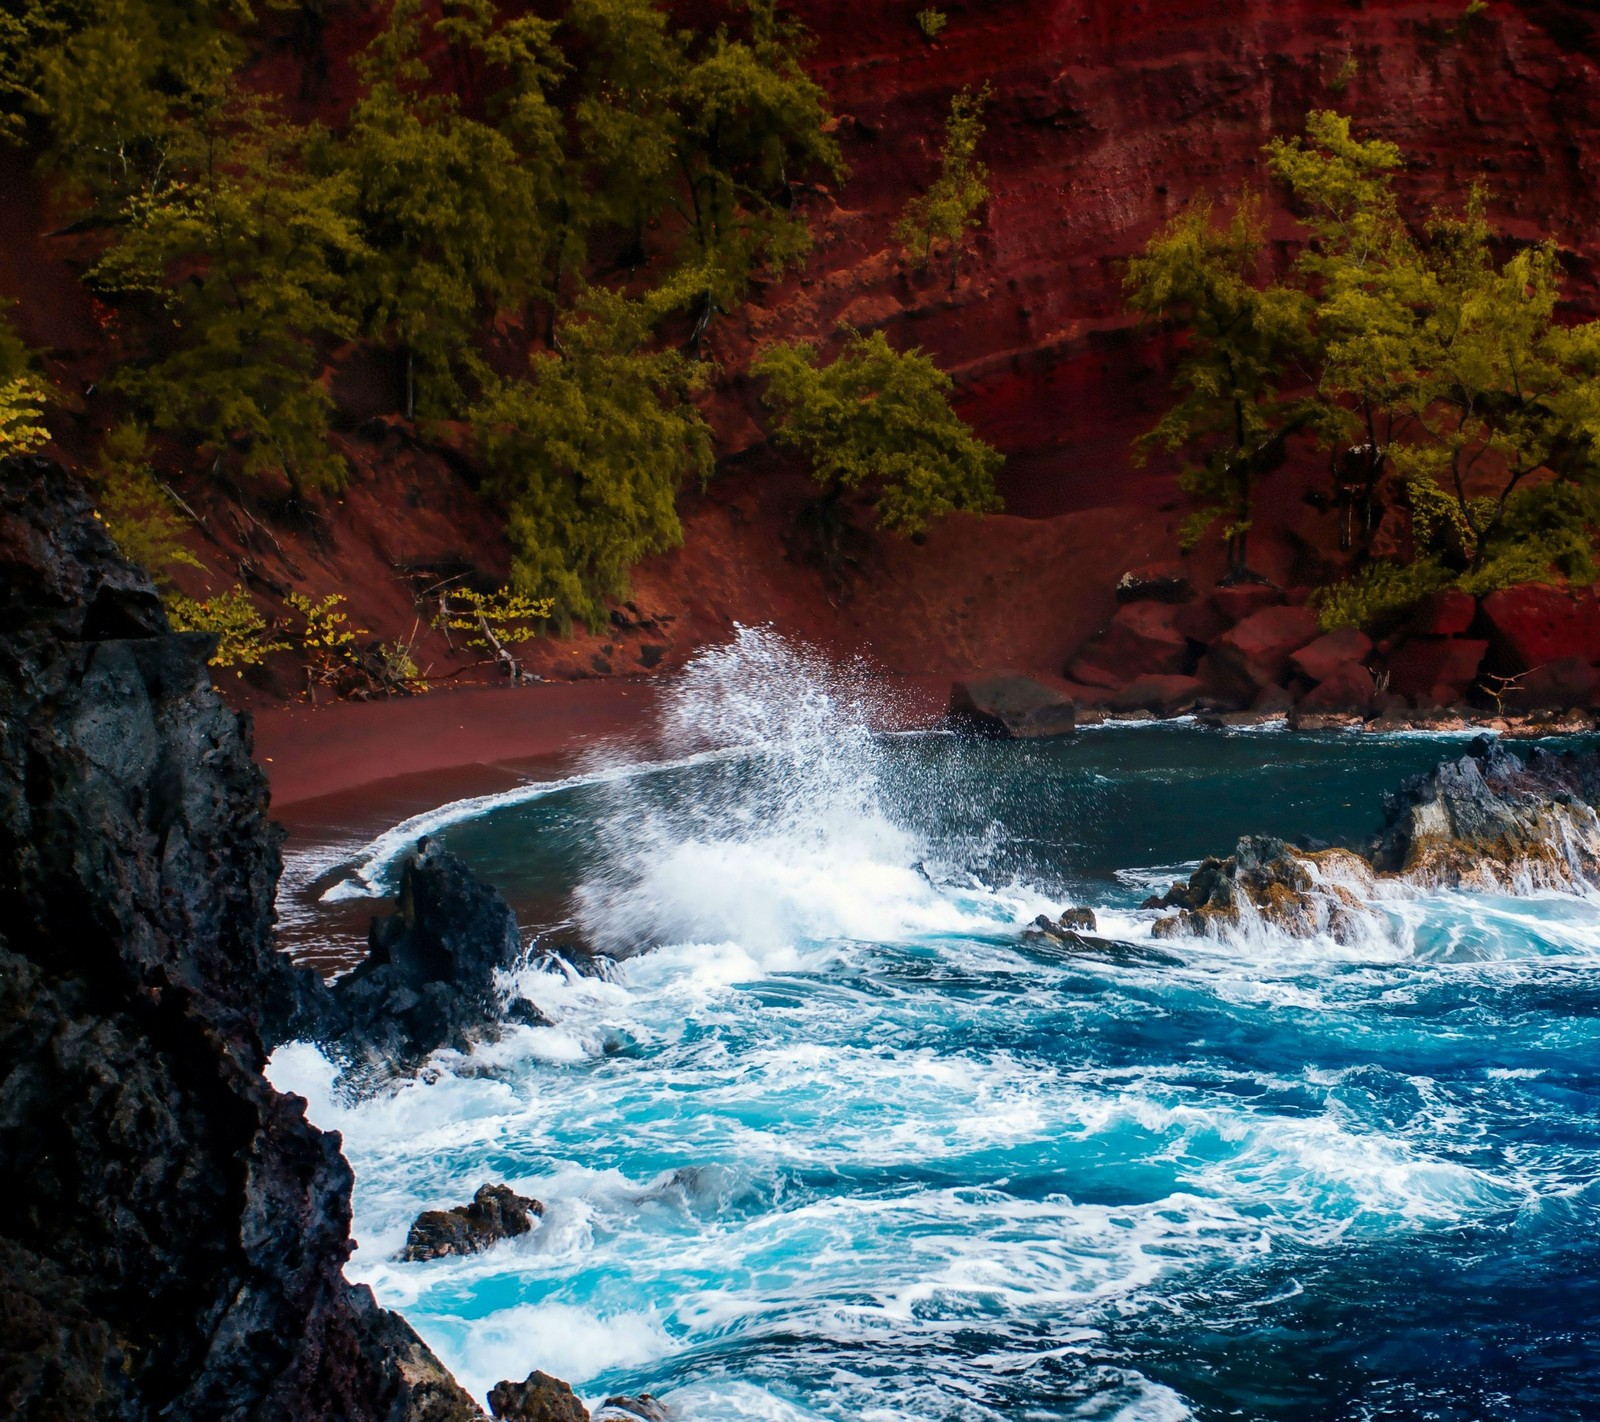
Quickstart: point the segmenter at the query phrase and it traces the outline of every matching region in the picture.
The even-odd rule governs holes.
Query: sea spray
[[[726,753],[694,779],[611,777],[603,783],[597,854],[575,897],[576,918],[591,943],[619,957],[665,943],[729,943],[753,950],[842,939],[896,941],[915,934],[966,931],[1009,924],[1035,903],[977,904],[940,891],[928,869],[929,845],[916,825],[928,787],[893,772],[879,727],[893,723],[894,709],[862,663],[834,663],[818,651],[766,628],[739,627],[730,643],[697,655],[665,696],[655,749],[665,759]],[[588,768],[599,774],[605,761],[597,757]]]

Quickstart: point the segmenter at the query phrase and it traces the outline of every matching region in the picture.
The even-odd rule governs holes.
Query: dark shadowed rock
[[[1365,634],[1354,628],[1344,627],[1322,635],[1290,655],[1290,666],[1295,673],[1314,683],[1320,683],[1346,666],[1363,663],[1372,652],[1373,644]]]
[[[1119,602],[1126,603],[1147,600],[1166,603],[1178,603],[1188,601],[1194,594],[1187,572],[1181,563],[1166,562],[1145,565],[1125,572],[1117,582],[1116,595]]]
[[[954,683],[949,718],[955,726],[989,737],[1027,739],[1069,735],[1075,730],[1075,704],[1060,684],[1054,686],[1036,677],[1002,673]]]
[[[508,1007],[502,999],[495,976],[517,965],[523,954],[514,913],[499,893],[473,875],[463,861],[426,837],[404,863],[396,913],[372,923],[367,960],[333,985],[331,1010],[314,1035],[350,1056],[371,1055],[392,1063],[409,1064],[444,1046],[464,1048],[481,1035],[492,1034],[505,1017],[532,1022],[540,1020],[536,1008],[518,999]]]
[[[1414,611],[1406,625],[1407,634],[1418,636],[1452,637],[1464,635],[1471,627],[1477,616],[1477,601],[1473,596],[1458,588],[1447,588],[1433,594]]]
[[[1487,646],[1486,641],[1459,637],[1413,637],[1388,656],[1389,687],[1392,691],[1413,698],[1427,698],[1431,704],[1459,703],[1476,682]]]
[[[1192,670],[1197,653],[1188,636],[1176,626],[1182,609],[1161,602],[1141,601],[1121,605],[1107,626],[1088,643],[1071,665],[1074,679],[1092,680],[1085,667],[1101,667],[1121,682],[1145,675],[1182,675]]]
[[[1297,703],[1297,711],[1302,715],[1314,713],[1343,712],[1364,716],[1370,710],[1375,688],[1373,676],[1360,662],[1350,661],[1336,667]]]
[[[0,1015],[0,1198],[0,1413],[15,1419],[226,1419],[230,1422],[461,1422],[482,1415],[404,1321],[345,1280],[352,1177],[336,1138],[309,1125],[300,1099],[278,1094],[264,1078],[263,1016],[288,1024],[317,1003],[320,981],[293,972],[271,943],[279,838],[266,819],[267,785],[249,758],[248,726],[224,707],[210,685],[207,637],[171,634],[151,583],[119,557],[69,475],[45,460],[0,462]]]
[[[1248,700],[1268,686],[1282,684],[1289,670],[1290,656],[1319,636],[1315,615],[1301,606],[1271,606],[1251,614],[1212,643],[1201,665],[1200,677],[1220,693],[1235,695]]]
[[[489,1392],[488,1399],[493,1416],[501,1422],[589,1422],[589,1413],[566,1383],[540,1371],[534,1371],[522,1382],[501,1381]]]
[[[446,1210],[425,1211],[412,1223],[401,1258],[408,1263],[479,1253],[501,1241],[531,1232],[534,1220],[544,1215],[541,1201],[518,1195],[505,1185],[485,1184],[478,1189],[471,1203]]]
[[[1111,695],[1106,703],[1108,709],[1120,712],[1145,710],[1164,717],[1182,714],[1194,709],[1202,691],[1202,683],[1192,676],[1172,675],[1146,675],[1137,678]]]

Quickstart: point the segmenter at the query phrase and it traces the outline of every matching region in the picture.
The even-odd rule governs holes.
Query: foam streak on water
[[[1152,943],[1142,895],[1240,831],[1351,833],[1380,788],[1430,759],[1427,746],[1147,731],[1034,748],[875,737],[867,682],[765,632],[749,631],[690,670],[651,750],[673,767],[641,776],[616,759],[538,800],[439,821],[453,846],[524,866],[530,893],[561,880],[588,935],[629,957],[598,979],[546,957],[517,983],[551,1018],[374,1100],[345,1100],[320,1055],[299,1045],[277,1053],[273,1079],[308,1096],[314,1121],[342,1131],[357,1174],[355,1276],[403,1311],[473,1390],[539,1367],[570,1379],[592,1403],[610,1392],[652,1390],[688,1422],[735,1419],[1342,1418],[1592,1418],[1600,1380],[1600,908],[1578,898],[1386,897],[1372,903],[1373,932],[1352,946],[1251,934],[1236,942]],[[417,1209],[464,1200],[483,1179],[503,1180],[547,1203],[535,1233],[478,1257],[411,1266],[392,1260]],[[1125,949],[1075,956],[1021,932],[1035,912],[1090,901]]]

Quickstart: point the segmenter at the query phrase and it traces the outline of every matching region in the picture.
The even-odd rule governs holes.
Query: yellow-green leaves
[[[274,637],[266,621],[243,586],[236,585],[223,593],[204,600],[196,600],[180,594],[169,594],[163,601],[174,630],[210,633],[218,639],[209,664],[215,667],[257,665],[273,652],[288,649],[289,644]]]
[[[1144,253],[1130,262],[1124,285],[1130,307],[1153,319],[1174,323],[1188,334],[1174,372],[1178,400],[1140,441],[1140,449],[1160,448],[1186,455],[1181,482],[1203,505],[1186,523],[1184,539],[1190,545],[1220,516],[1229,516],[1224,535],[1232,550],[1235,576],[1247,573],[1246,549],[1253,485],[1281,461],[1283,439],[1313,417],[1304,399],[1290,392],[1296,383],[1294,364],[1308,345],[1309,300],[1302,291],[1266,276],[1265,231],[1258,197],[1244,190],[1229,213],[1198,199],[1150,240]]]
[[[677,352],[647,349],[651,328],[659,313],[652,301],[633,301],[594,287],[558,331],[564,355],[537,358],[525,379],[493,381],[471,414],[475,441],[492,474],[492,488],[505,504],[514,552],[513,573],[518,591],[549,602],[558,626],[578,617],[595,626],[606,616],[602,598],[626,594],[629,570],[646,555],[676,546],[682,537],[676,506],[677,492],[686,478],[708,478],[712,467],[711,432],[690,398],[705,378],[703,369]]]
[[[940,156],[940,173],[927,192],[911,200],[895,227],[893,237],[924,266],[932,259],[936,245],[943,243],[951,255],[952,280],[968,233],[979,228],[982,208],[989,196],[988,170],[975,156],[985,130],[981,115],[992,93],[987,83],[975,93],[966,87],[953,97]]]
[[[860,488],[874,496],[880,526],[904,533],[920,533],[936,517],[958,509],[982,513],[1001,507],[993,483],[1003,457],[976,436],[948,405],[953,382],[921,351],[895,352],[881,331],[865,335],[849,332],[842,352],[823,365],[813,347],[801,343],[774,346],[753,363],[753,373],[766,379],[765,403],[776,415],[776,441],[800,452],[809,461],[814,479],[833,495]]]

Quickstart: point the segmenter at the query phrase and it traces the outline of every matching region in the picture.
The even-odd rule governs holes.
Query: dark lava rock
[[[426,837],[403,864],[398,906],[392,916],[372,922],[367,959],[332,988],[330,1009],[310,1035],[347,1055],[368,1055],[401,1065],[415,1062],[444,1046],[467,1048],[476,1037],[491,1034],[506,1016],[532,1024],[543,1020],[536,1007],[518,998],[507,1008],[496,985],[497,972],[515,967],[523,955],[514,913],[495,889],[476,878],[463,861]]]
[[[1146,899],[1143,908],[1179,910],[1152,925],[1152,936],[1159,939],[1206,936],[1219,938],[1246,937],[1258,926],[1302,938],[1326,932],[1340,942],[1354,941],[1371,929],[1375,920],[1363,901],[1376,880],[1367,860],[1348,850],[1301,851],[1271,836],[1241,837],[1232,857],[1206,859],[1186,883],[1174,884],[1164,896]]]
[[[1093,910],[1087,907],[1082,906],[1066,909],[1059,917],[1058,922],[1062,927],[1072,930],[1093,932],[1097,930],[1097,921]]]
[[[302,1100],[277,1093],[264,1078],[263,1016],[289,1025],[317,1006],[321,983],[292,969],[271,943],[279,838],[266,819],[267,784],[249,758],[249,724],[226,709],[210,686],[207,636],[172,634],[150,581],[120,558],[71,477],[47,460],[0,462],[0,1096],[0,1412],[9,1419],[221,1419],[268,1422],[459,1422],[482,1415],[403,1320],[346,1280],[352,1176],[335,1137],[307,1124]]]
[[[1428,887],[1464,887],[1522,892],[1600,885],[1600,754],[1551,753],[1537,748],[1524,760],[1494,739],[1479,736],[1465,755],[1406,781],[1384,801],[1385,821],[1372,854],[1377,867]]]
[[[594,1416],[594,1422],[671,1422],[673,1414],[661,1401],[650,1394],[645,1393],[635,1396],[615,1396],[607,1398],[601,1408]]]
[[[501,1422],[589,1422],[589,1413],[566,1383],[540,1371],[534,1371],[522,1382],[501,1381],[488,1393],[492,1415]]]
[[[1070,735],[1075,731],[1076,704],[1064,691],[1034,677],[1003,673],[954,683],[949,718],[957,726],[989,737],[1026,739]]]
[[[505,1185],[485,1184],[479,1188],[470,1204],[446,1210],[424,1211],[412,1224],[401,1258],[408,1263],[482,1252],[497,1242],[531,1232],[534,1219],[544,1215],[542,1202],[518,1195]]]

